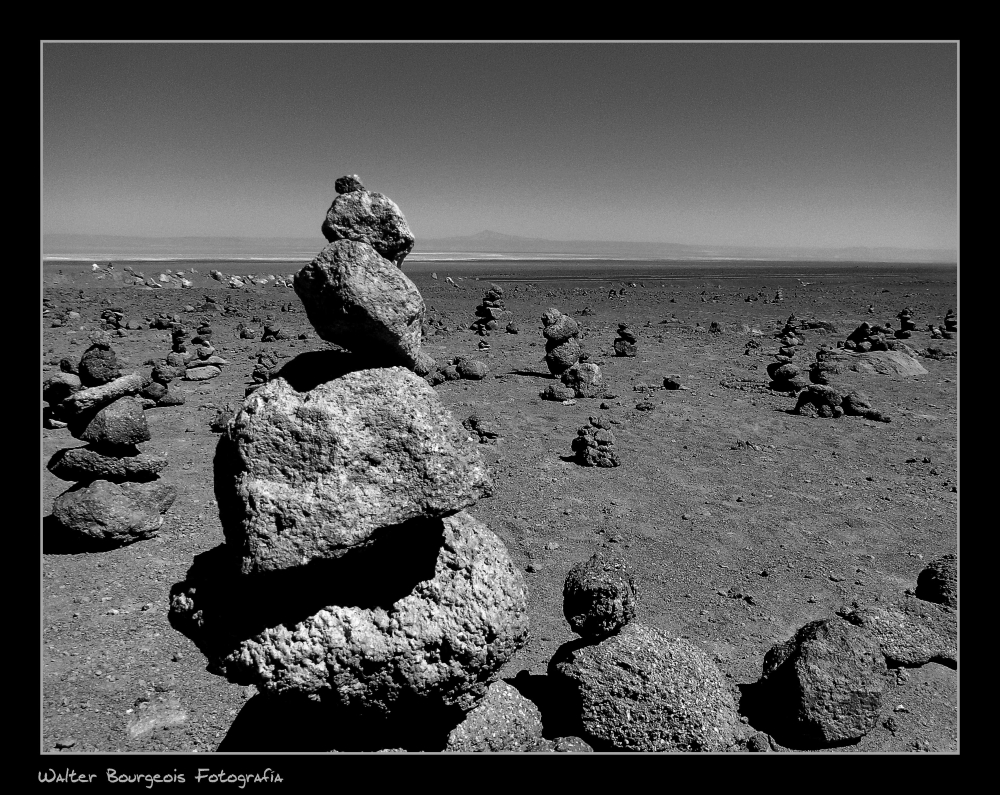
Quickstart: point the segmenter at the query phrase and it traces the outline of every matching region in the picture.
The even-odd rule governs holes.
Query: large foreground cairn
[[[488,336],[489,332],[498,328],[499,321],[509,314],[505,308],[503,300],[503,289],[496,285],[491,283],[484,294],[482,304],[476,307],[475,311],[477,318],[470,327],[474,331],[481,336]]]
[[[637,354],[637,336],[633,330],[625,323],[618,324],[617,337],[613,343],[615,355],[621,357],[635,357]]]
[[[583,638],[563,645],[549,662],[548,671],[567,710],[578,715],[582,734],[598,750],[651,752],[736,750],[746,731],[741,723],[733,692],[720,671],[703,652],[689,642],[634,621],[637,599],[633,567],[620,556],[602,551],[570,571],[564,586],[564,613],[571,626]]]
[[[550,308],[542,315],[543,329],[543,335],[546,339],[546,349],[545,361],[552,375],[560,375],[580,360],[581,348],[578,340],[580,329],[578,322],[572,317],[562,314],[558,309]]]
[[[400,268],[405,257],[412,250],[415,240],[399,207],[385,195],[367,191],[356,174],[338,178],[334,185],[338,195],[331,206],[322,225],[322,232],[330,243],[342,240],[358,241],[370,245],[382,257],[393,262]]]
[[[417,359],[423,301],[412,282],[350,228],[339,227],[343,237],[333,242],[295,277],[295,287],[317,332],[349,350],[303,353],[301,368],[292,360],[249,396],[223,431],[215,458],[216,492],[226,543],[196,560],[185,581],[172,589],[171,622],[195,640],[210,659],[212,670],[239,684],[255,684],[264,694],[294,694],[366,714],[403,715],[461,714],[478,706],[503,666],[526,641],[528,625],[525,583],[497,535],[464,511],[493,490],[476,444],[443,406],[430,384],[406,367]]]
[[[150,383],[136,372],[75,391],[64,400],[61,413],[67,420],[70,433],[88,446],[60,450],[49,460],[48,469],[59,478],[77,483],[54,500],[52,514],[59,524],[77,538],[103,546],[123,545],[155,535],[163,522],[163,515],[176,499],[176,488],[158,482],[159,473],[168,465],[166,459],[141,452],[137,445],[151,438],[143,407],[137,395]],[[91,366],[98,359],[91,355]],[[91,368],[80,366],[84,372]]]

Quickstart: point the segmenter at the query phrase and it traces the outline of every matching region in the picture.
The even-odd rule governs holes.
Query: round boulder
[[[322,226],[322,232],[330,243],[341,240],[357,241],[369,245],[381,256],[400,267],[406,255],[412,250],[415,240],[399,207],[385,195],[361,189],[339,194],[332,204]]]
[[[591,639],[599,639],[617,632],[636,616],[637,598],[634,571],[631,565],[621,556],[598,552],[587,561],[574,566],[567,575],[563,591],[563,612],[574,632]]]

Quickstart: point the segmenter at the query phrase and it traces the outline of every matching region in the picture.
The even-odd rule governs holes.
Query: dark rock
[[[346,175],[338,178],[335,182],[335,189],[338,194],[343,194],[366,190],[357,175]]]
[[[164,514],[176,498],[176,488],[162,483],[113,483],[103,480],[97,480],[89,485],[71,488],[53,501],[53,516],[64,528],[93,540],[123,544],[153,536],[162,524]]]
[[[563,591],[563,612],[573,631],[589,639],[597,640],[617,632],[636,616],[637,598],[634,569],[622,556],[599,551],[587,561],[574,566],[567,575]]]
[[[919,573],[915,594],[920,599],[958,609],[958,587],[957,554],[947,554],[933,561]]]
[[[133,445],[147,441],[151,438],[147,421],[142,409],[135,399],[127,396],[121,398],[99,410],[78,433],[74,427],[70,430],[76,438],[92,443],[97,449],[108,447],[112,448]]]
[[[93,346],[85,352],[79,364],[79,374],[80,380],[84,387],[94,387],[109,383],[120,376],[120,367],[114,352],[108,348]]]

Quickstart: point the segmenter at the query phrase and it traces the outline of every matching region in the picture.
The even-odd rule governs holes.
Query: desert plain
[[[955,265],[785,262],[423,261],[403,263],[427,305],[423,349],[440,362],[463,355],[486,364],[484,379],[446,381],[433,388],[458,423],[475,413],[497,436],[478,445],[494,481],[494,494],[468,511],[500,537],[527,581],[531,637],[500,674],[540,708],[547,738],[574,734],[547,694],[547,664],[560,647],[576,638],[562,612],[563,584],[570,567],[611,548],[636,565],[640,622],[688,640],[707,653],[732,685],[747,724],[767,736],[771,751],[799,751],[794,738],[770,729],[767,713],[751,696],[767,651],[810,621],[833,617],[839,608],[893,600],[915,586],[918,574],[932,559],[958,551],[958,355],[958,339],[932,340],[927,324],[941,325],[948,308],[958,308]],[[168,622],[169,589],[184,580],[194,558],[224,543],[213,488],[216,414],[240,406],[259,352],[272,351],[281,362],[332,346],[316,336],[294,291],[273,282],[234,290],[208,273],[291,275],[306,262],[114,262],[155,276],[166,268],[184,271],[190,289],[126,286],[87,262],[47,262],[42,268],[42,294],[51,309],[42,320],[42,380],[59,371],[62,358],[78,361],[106,309],[116,309],[138,326],[112,339],[123,372],[148,371],[171,350],[171,332],[148,327],[159,315],[176,315],[191,329],[208,320],[217,354],[230,362],[216,379],[170,383],[185,403],[145,411],[152,438],[141,448],[170,460],[160,477],[179,493],[156,537],[105,551],[83,551],[51,530],[52,501],[71,485],[44,468],[57,450],[81,445],[63,428],[41,430],[41,751],[45,753],[377,751],[349,731],[318,730],[307,705],[275,705],[252,687],[235,685],[207,671],[204,654]],[[893,321],[908,306],[918,327],[907,343],[921,353],[934,344],[944,356],[920,356],[925,375],[845,374],[845,383],[866,393],[890,423],[849,416],[829,419],[794,414],[795,396],[769,390],[766,368],[781,344],[776,337],[790,315],[835,327],[806,329],[795,362],[808,364],[822,345],[833,347],[863,322]],[[858,742],[828,752],[952,752],[958,749],[958,669],[931,661],[892,676],[878,724]],[[603,372],[604,395],[562,403],[538,395],[557,380],[545,367],[541,316],[553,306],[581,324],[580,344]],[[611,468],[579,466],[572,458],[571,440],[592,415],[610,421],[621,465]],[[492,283],[502,288],[509,317],[486,337],[471,331],[475,309]],[[639,337],[636,357],[616,356],[612,346],[619,323],[627,323]],[[414,728],[413,750],[442,750],[445,738]],[[204,313],[206,296],[233,307],[229,312]],[[285,339],[260,341],[268,321],[283,330]],[[239,338],[239,322],[254,330],[254,339]],[[686,388],[662,389],[668,375]],[[54,328],[50,318],[79,314]]]

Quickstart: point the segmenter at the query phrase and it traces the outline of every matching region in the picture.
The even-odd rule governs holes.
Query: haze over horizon
[[[418,241],[477,235],[483,231],[553,241],[625,241],[707,247],[957,249],[958,155],[957,43],[795,44],[606,43],[434,44],[44,43],[42,47],[42,236],[316,238],[338,176],[357,172],[368,189],[388,194],[404,213]]]

